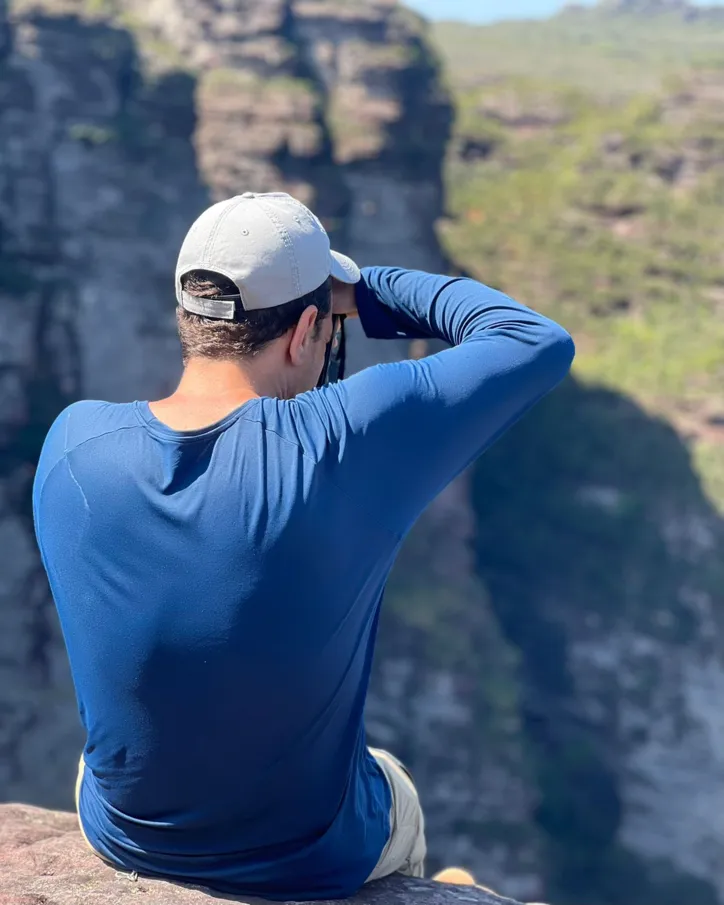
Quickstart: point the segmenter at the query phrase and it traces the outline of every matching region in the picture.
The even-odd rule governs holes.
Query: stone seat
[[[262,899],[228,897],[200,888],[144,878],[118,872],[105,865],[88,850],[79,832],[75,814],[50,811],[24,805],[0,804],[0,905],[149,905],[217,905],[225,900],[253,905],[262,905]],[[348,905],[487,905],[520,905],[510,899],[490,894],[477,887],[448,885],[426,880],[406,878],[398,875],[364,887],[354,898],[345,900]]]

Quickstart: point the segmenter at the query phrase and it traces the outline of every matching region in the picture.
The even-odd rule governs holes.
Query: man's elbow
[[[557,334],[556,345],[562,364],[565,368],[566,374],[570,369],[576,354],[575,344],[571,335],[561,325],[556,325],[557,329]]]
[[[554,383],[560,382],[570,371],[576,352],[574,340],[566,330],[555,322],[550,321],[548,325],[548,334],[545,344],[546,356]]]

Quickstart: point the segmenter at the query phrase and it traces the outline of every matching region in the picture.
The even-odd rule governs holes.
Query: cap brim
[[[361,273],[359,267],[348,257],[335,251],[331,251],[331,276],[343,283],[348,284],[357,284],[361,279]]]

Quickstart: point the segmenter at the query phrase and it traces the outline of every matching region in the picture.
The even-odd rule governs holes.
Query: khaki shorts
[[[426,846],[423,815],[418,794],[410,777],[399,760],[386,751],[370,748],[371,753],[384,773],[391,791],[392,801],[390,820],[390,837],[381,855],[377,865],[366,882],[379,879],[394,873],[399,873],[413,877],[423,877]]]
[[[399,760],[386,751],[369,748],[371,753],[384,773],[391,791],[392,803],[390,818],[390,836],[377,864],[366,883],[398,872],[411,877],[423,877],[426,848],[423,816],[417,792],[408,774]],[[79,799],[85,764],[81,755],[75,790],[76,810],[79,814]],[[88,846],[92,849],[84,831],[79,817],[79,825],[81,833]]]
[[[85,767],[83,755],[82,754],[79,763],[78,773],[75,788],[75,800],[76,812],[78,816],[78,823],[81,834],[84,840],[93,853],[106,863],[112,866],[114,866],[95,850],[88,839],[84,830],[80,816],[80,793]]]

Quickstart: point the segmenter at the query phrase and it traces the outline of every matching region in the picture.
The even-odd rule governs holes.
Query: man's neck
[[[152,414],[174,430],[193,430],[203,428],[219,421],[248,401],[266,395],[275,395],[270,381],[265,380],[262,373],[253,373],[253,369],[232,361],[218,361],[198,358],[188,361],[177,390],[167,398],[150,404]]]

